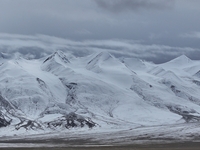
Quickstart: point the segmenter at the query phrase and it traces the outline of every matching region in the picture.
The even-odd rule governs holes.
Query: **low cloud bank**
[[[155,63],[163,63],[183,54],[184,54],[193,59],[198,59],[196,55],[200,55],[200,50],[188,47],[174,47],[163,45],[158,45],[154,44],[150,45],[147,45],[140,41],[120,40],[115,39],[111,40],[94,40],[74,41],[66,39],[42,35],[29,36],[25,35],[1,34],[0,35],[0,52],[9,53],[11,54],[18,53],[27,57],[31,59],[44,57],[58,50],[61,50],[67,53],[70,53],[78,57],[84,56],[96,52],[105,51],[109,52],[117,57],[136,57],[144,60],[151,61]]]

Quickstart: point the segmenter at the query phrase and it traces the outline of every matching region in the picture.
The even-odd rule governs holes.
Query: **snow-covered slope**
[[[110,128],[119,128],[174,124],[200,121],[200,81],[198,73],[198,64],[200,67],[200,62],[191,60],[185,56],[181,56],[167,63],[158,65],[142,61],[136,58],[126,58],[119,60],[107,52],[102,52],[79,58],[57,51],[49,56],[36,60],[29,60],[20,57],[16,57],[12,59],[5,54],[0,55],[0,127],[8,128],[15,131],[25,129],[41,129],[46,130],[65,129],[77,127],[77,129],[82,127],[86,128],[90,128],[94,127],[103,129]]]

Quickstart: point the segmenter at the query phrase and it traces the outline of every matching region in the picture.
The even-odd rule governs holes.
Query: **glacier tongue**
[[[102,52],[81,58],[70,56],[61,51],[58,51],[47,57],[36,60],[29,60],[19,57],[17,59],[8,57],[6,54],[0,54],[0,127],[10,128],[16,130],[51,130],[60,129],[79,128],[83,127],[90,128],[120,128],[149,126],[196,122],[200,122],[200,82],[198,72],[200,61],[195,61],[191,60],[184,55],[165,64],[153,64],[134,58],[125,58],[121,60],[106,52]]]

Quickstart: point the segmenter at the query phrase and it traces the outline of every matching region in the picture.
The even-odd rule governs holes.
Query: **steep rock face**
[[[7,120],[1,112],[0,113],[0,129],[1,127],[5,127],[9,126],[12,120]]]
[[[72,112],[68,114],[59,118],[58,118],[55,120],[47,123],[48,127],[49,128],[53,128],[53,129],[57,127],[64,127],[68,129],[71,128],[78,127],[82,127],[86,126],[90,128],[92,128],[96,126],[96,125],[90,118],[86,118],[73,112]]]
[[[14,110],[13,106],[6,100],[0,95],[0,129],[1,127],[5,127],[9,125],[10,125],[10,124],[12,121],[12,119],[7,116],[11,115],[8,113],[12,113],[12,110]]]
[[[4,109],[8,111],[12,109],[14,109],[12,105],[0,95],[0,110]]]

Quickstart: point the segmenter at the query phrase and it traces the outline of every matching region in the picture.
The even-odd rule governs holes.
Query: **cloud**
[[[199,42],[194,43],[191,41],[188,45],[188,42],[184,42],[184,38],[176,37],[181,33],[186,33],[193,30],[198,32],[200,29],[200,22],[195,15],[200,13],[200,9],[198,8],[199,0],[191,0],[193,1],[186,0],[83,0],[15,0],[0,0],[0,32],[14,34],[23,34],[30,35],[41,34],[65,38],[73,40],[102,39],[127,39],[142,40],[151,44],[159,44],[175,46],[191,46],[198,47],[200,46]],[[176,5],[173,4],[176,1]],[[173,8],[173,10],[167,10]],[[166,9],[167,11],[161,11]],[[161,10],[159,11],[153,11],[155,10]]]
[[[98,6],[106,10],[113,12],[120,12],[129,10],[134,11],[143,10],[141,9],[147,10],[145,9],[156,10],[160,10],[167,9],[172,7],[175,1],[176,0],[95,0]]]
[[[180,35],[180,37],[185,38],[200,38],[200,32],[196,31],[195,32],[185,33]]]
[[[143,44],[142,41],[121,40],[117,39],[107,40],[94,40],[74,41],[66,39],[49,36],[43,35],[28,36],[26,35],[0,34],[0,52],[3,52],[12,54],[17,52],[26,57],[31,59],[36,58],[40,58],[49,55],[57,50],[61,50],[67,53],[73,54],[78,57],[85,56],[95,52],[105,51],[109,52],[117,57],[135,57],[149,61],[155,62],[156,63],[160,63],[165,62],[182,54],[189,56],[196,59],[196,53],[200,54],[200,50],[188,47],[173,47],[164,45],[152,44]]]

